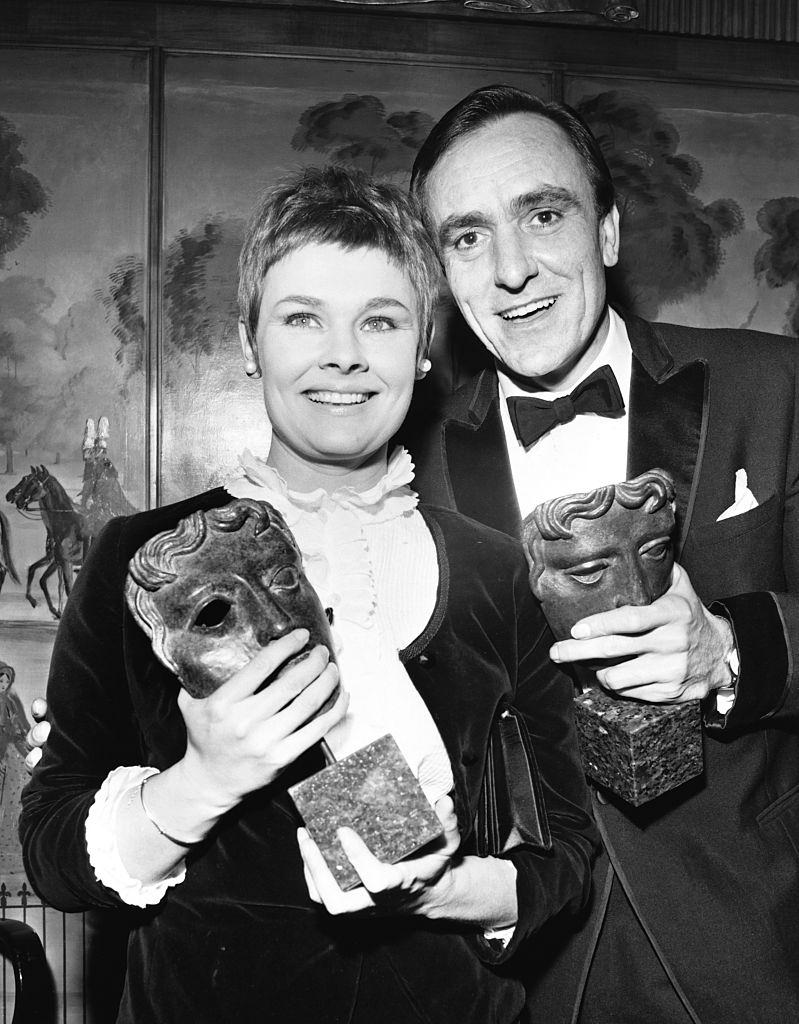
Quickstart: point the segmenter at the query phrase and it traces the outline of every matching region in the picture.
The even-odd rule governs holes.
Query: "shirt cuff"
[[[89,861],[99,882],[117,893],[126,904],[142,908],[159,903],[169,888],[181,883],[186,877],[185,861],[178,864],[170,875],[161,880],[146,884],[132,877],[125,867],[118,849],[116,830],[116,819],[120,804],[130,791],[139,787],[146,778],[159,773],[155,768],[137,766],[122,766],[111,771],[96,794],[86,820],[85,831]]]
[[[505,928],[484,930],[483,937],[486,942],[495,944],[493,948],[505,949],[510,942],[516,929],[516,924]]]

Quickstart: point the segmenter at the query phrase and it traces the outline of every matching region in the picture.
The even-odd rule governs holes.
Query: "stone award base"
[[[441,825],[392,736],[385,735],[352,754],[288,789],[311,836],[317,844],[340,887],[346,891],[360,884],[360,880],[339,843],[335,830],[343,826],[352,828],[380,860],[396,863],[442,834]]]
[[[575,717],[584,770],[591,779],[634,806],[639,806],[699,775],[703,771],[701,719],[698,701],[672,705],[655,705],[611,696],[599,687],[591,687],[575,697]]]

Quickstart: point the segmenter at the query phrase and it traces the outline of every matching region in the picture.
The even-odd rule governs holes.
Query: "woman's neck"
[[[290,449],[278,437],[273,437],[266,463],[279,473],[290,489],[299,493],[307,493],[321,488],[329,494],[346,487],[363,492],[377,484],[387,472],[387,443],[374,453],[355,462],[317,462],[311,461]]]

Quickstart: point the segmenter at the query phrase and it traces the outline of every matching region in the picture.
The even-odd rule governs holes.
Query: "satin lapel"
[[[513,537],[519,538],[521,517],[514,487],[496,395],[496,377],[492,373],[494,386],[492,396],[490,371],[486,371],[479,382],[467,417],[446,421],[443,428],[443,442],[450,487],[457,511]]]
[[[708,410],[707,365],[699,359],[674,370],[669,366],[658,378],[650,373],[654,363],[634,344],[630,398],[628,456],[628,479],[654,468],[666,469],[675,480],[678,541],[675,555],[678,559],[689,530],[704,449]]]

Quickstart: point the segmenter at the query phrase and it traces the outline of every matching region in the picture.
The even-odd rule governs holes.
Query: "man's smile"
[[[528,318],[551,308],[557,300],[557,296],[550,296],[545,298],[531,301],[499,312],[498,314],[504,321],[513,321]]]

